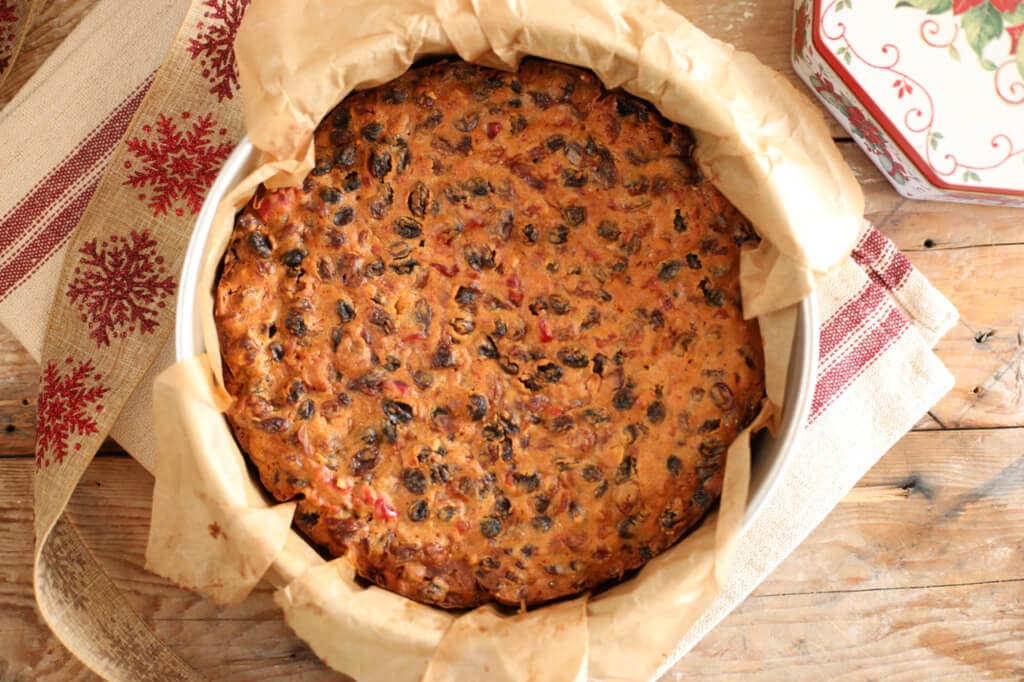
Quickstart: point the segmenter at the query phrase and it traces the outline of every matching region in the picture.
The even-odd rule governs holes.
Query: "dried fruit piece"
[[[419,180],[413,187],[409,194],[407,203],[410,211],[414,217],[422,219],[425,215],[430,201],[430,192],[426,185]]]
[[[414,415],[412,406],[404,402],[392,400],[385,400],[383,404],[383,410],[390,420],[397,423],[407,423],[412,420]]]
[[[356,315],[354,307],[347,301],[343,300],[339,300],[336,305],[336,311],[342,323],[348,322],[355,318]]]
[[[599,236],[608,241],[616,241],[620,237],[621,233],[617,222],[605,219],[600,222],[597,227],[597,231]]]
[[[464,318],[453,318],[449,323],[455,332],[461,335],[468,335],[474,330],[475,325],[472,319]]]
[[[716,382],[709,391],[708,394],[715,406],[723,410],[729,410],[734,406],[735,402],[733,392],[727,384],[720,382]]]
[[[363,475],[373,470],[379,462],[380,453],[375,447],[368,447],[360,450],[353,454],[350,461],[350,470],[353,475]]]
[[[617,410],[627,410],[633,407],[636,401],[636,395],[627,387],[622,387],[614,392],[612,404]]]
[[[683,266],[683,262],[679,260],[670,260],[662,264],[658,272],[658,278],[663,281],[669,281],[675,279],[678,275]]]
[[[577,188],[585,186],[587,183],[587,174],[582,170],[567,168],[562,171],[562,182],[564,186]]]
[[[342,198],[342,195],[340,191],[331,187],[326,187],[320,189],[319,196],[322,201],[327,204],[334,204],[340,202]]]
[[[340,209],[334,214],[333,219],[334,224],[340,227],[350,224],[354,219],[355,214],[353,206],[345,206]]]
[[[699,284],[699,288],[704,296],[705,302],[709,305],[716,307],[722,307],[724,304],[724,294],[720,288],[714,288],[711,284],[709,278],[703,278]]]
[[[426,520],[429,515],[429,508],[428,503],[424,500],[420,499],[413,502],[409,507],[408,514],[410,521],[419,522]]]
[[[403,238],[408,239],[416,238],[422,236],[422,227],[421,223],[413,218],[406,216],[402,216],[395,222],[394,227],[395,232]]]
[[[290,267],[298,267],[309,253],[306,250],[301,248],[293,249],[286,252],[281,259],[282,263]]]
[[[248,238],[248,243],[253,250],[262,258],[269,258],[272,253],[270,244],[268,238],[262,232],[252,232]]]
[[[426,476],[418,469],[408,468],[403,470],[402,475],[402,480],[403,484],[408,491],[415,494],[422,494],[426,491],[427,483]]]
[[[470,405],[469,410],[470,418],[474,421],[480,421],[486,416],[488,408],[488,402],[486,398],[479,394],[473,394],[469,396]]]
[[[548,241],[553,244],[563,244],[567,241],[569,229],[565,225],[561,225],[548,231]]]
[[[369,159],[369,169],[371,174],[378,179],[383,179],[392,169],[392,161],[389,151],[374,149],[371,153]]]
[[[586,352],[578,347],[567,347],[558,351],[557,356],[560,362],[567,366],[575,368],[585,368],[589,365],[590,360]]]
[[[586,219],[587,214],[585,206],[568,206],[562,210],[562,219],[570,226],[575,227],[581,225]]]
[[[378,122],[372,122],[367,124],[360,129],[360,135],[368,141],[373,142],[379,139],[383,131],[383,125]]]
[[[687,223],[686,218],[681,215],[679,209],[675,209],[675,214],[673,220],[673,225],[674,229],[677,233],[681,233],[686,231],[688,227]]]
[[[305,321],[301,313],[297,311],[292,311],[288,313],[285,322],[285,326],[294,336],[301,337],[306,335],[308,331]]]
[[[502,527],[500,520],[498,518],[491,516],[493,517],[485,517],[480,523],[480,533],[486,538],[493,538],[501,533]]]

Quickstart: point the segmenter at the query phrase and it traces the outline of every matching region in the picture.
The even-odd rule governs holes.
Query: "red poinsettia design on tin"
[[[850,123],[860,137],[864,138],[867,143],[875,148],[880,148],[885,147],[886,141],[877,125],[872,120],[868,118],[860,107],[844,104],[845,109]]]
[[[217,96],[218,100],[232,99],[238,87],[238,76],[233,47],[235,36],[250,0],[207,0],[204,4],[207,9],[197,27],[198,37],[190,38],[187,51],[193,59],[199,60],[203,76],[211,85],[209,92]]]
[[[837,111],[838,116],[847,120],[851,131],[855,138],[862,138],[867,145],[865,151],[873,155],[896,184],[905,185],[909,179],[906,169],[893,155],[886,137],[878,127],[850,97],[836,89],[832,82],[820,72],[810,77],[811,85],[820,96]]]
[[[954,15],[961,15],[974,8],[989,2],[993,8],[1000,12],[1012,12],[1023,0],[953,0],[952,5]]]
[[[794,27],[794,43],[793,47],[795,56],[800,59],[805,59],[805,51],[807,44],[808,35],[810,30],[811,20],[808,4],[808,2],[801,2],[796,11]]]
[[[48,362],[42,376],[42,384],[37,405],[37,425],[35,451],[37,468],[62,463],[70,451],[81,450],[81,438],[98,432],[96,417],[104,408],[100,401],[110,389],[99,382],[102,378],[89,360],[76,362],[70,355],[63,364],[53,361]]]
[[[137,197],[146,202],[156,216],[165,215],[173,208],[176,215],[182,216],[187,209],[193,214],[198,213],[207,191],[232,148],[231,142],[225,139],[228,130],[217,126],[212,113],[193,118],[190,112],[184,112],[180,116],[184,129],[171,117],[160,114],[154,126],[145,124],[141,131],[148,135],[155,132],[155,140],[136,137],[127,140],[126,146],[142,167],[137,169],[135,162],[129,160],[123,165],[131,172],[124,184],[142,190]]]
[[[89,337],[93,339],[98,347],[109,346],[112,339],[122,339],[137,331],[142,334],[152,333],[158,325],[159,311],[165,308],[167,298],[172,297],[176,289],[175,279],[167,274],[163,258],[156,253],[157,242],[151,238],[148,231],[139,232],[131,231],[127,237],[115,235],[101,242],[96,239],[86,242],[79,251],[82,257],[76,266],[66,294],[80,314],[80,319],[91,327]]]
[[[956,30],[962,32],[982,67],[990,71],[1000,71],[1005,67],[1010,67],[1015,62],[1021,77],[1024,78],[1024,52],[1021,48],[1021,37],[1024,32],[1024,0],[897,0],[896,7],[910,7],[925,11],[930,15],[940,15],[951,11],[958,23]],[[1009,55],[986,53],[986,49],[992,44],[999,41],[1004,32],[1010,37]],[[959,52],[951,43],[942,45],[949,48],[954,59],[959,59]],[[997,57],[999,64],[989,57]],[[931,46],[939,47],[928,41]]]
[[[1021,25],[1007,27],[1006,30],[1011,39],[1011,54],[1021,54],[1020,45],[1021,38],[1024,33],[1024,24],[1019,24]]]
[[[0,0],[0,73],[4,72],[10,64],[11,55],[17,35],[14,29],[18,21],[17,5],[7,2],[7,0]]]

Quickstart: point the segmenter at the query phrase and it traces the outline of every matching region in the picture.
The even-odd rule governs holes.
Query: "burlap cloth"
[[[108,432],[148,470],[153,466],[150,419],[153,378],[174,360],[170,342],[177,277],[193,220],[206,190],[243,129],[230,43],[247,4],[246,0],[165,0],[137,3],[102,0],[0,114],[0,167],[7,171],[0,186],[0,320],[41,364],[35,495],[35,587],[41,614],[65,645],[95,671],[111,679],[202,679],[189,665],[155,637],[94,560],[63,513],[68,497]],[[955,310],[883,235],[868,227],[850,258],[816,290],[822,321],[817,383],[809,422],[776,494],[747,533],[717,600],[665,659],[659,673],[671,665],[744,598],[815,527],[873,463],[952,385],[952,378],[930,349],[957,319]],[[0,80],[20,41],[32,3],[0,0]]]

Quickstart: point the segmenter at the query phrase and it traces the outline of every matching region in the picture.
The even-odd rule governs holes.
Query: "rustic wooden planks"
[[[39,373],[38,366],[8,330],[0,326],[0,457],[32,453],[35,424],[35,399],[38,388]]]
[[[910,681],[940,679],[1020,679],[1024,674],[1024,611],[1021,582],[1010,582],[862,592],[823,593],[749,598],[663,679],[678,680],[709,673],[716,680],[750,679],[795,680],[864,680],[877,679]]]
[[[10,74],[0,90],[0,108],[7,104],[42,64],[51,53],[74,28],[85,14],[95,5],[98,0],[43,0],[39,4],[32,24]]]
[[[1024,428],[910,433],[875,465],[829,516],[757,590],[764,595],[843,590],[874,590],[1006,580],[1024,580]]]

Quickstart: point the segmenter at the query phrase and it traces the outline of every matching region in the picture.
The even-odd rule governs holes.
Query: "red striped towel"
[[[881,232],[867,226],[850,259],[816,291],[822,319],[817,381],[811,415],[782,481],[736,552],[736,566],[711,608],[683,640],[651,643],[673,652],[663,671],[745,598],[819,523],[857,481],[952,385],[952,377],[930,349],[957,319],[957,313]],[[91,195],[102,170],[159,65],[187,7],[185,0],[133,3],[102,0],[0,115],[0,167],[11,170],[0,185],[0,319],[37,359],[67,240]],[[111,434],[145,467],[152,468],[149,418],[152,377],[174,361],[169,339],[149,376],[143,379]],[[97,74],[105,74],[100,88]]]

